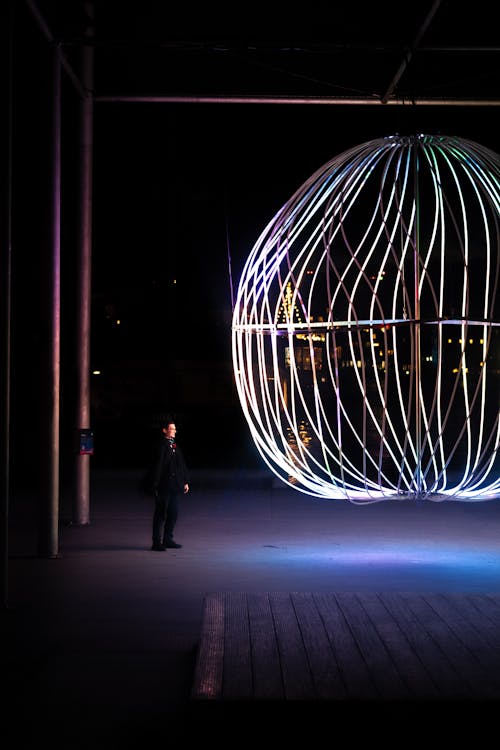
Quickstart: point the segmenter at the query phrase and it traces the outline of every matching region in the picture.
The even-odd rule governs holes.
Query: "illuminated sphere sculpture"
[[[234,374],[240,402],[257,449],[268,467],[287,485],[312,496],[364,503],[389,497],[476,500],[499,497],[500,377],[499,281],[500,260],[499,203],[500,156],[476,143],[455,137],[418,135],[409,137],[393,136],[370,141],[344,152],[316,171],[279,211],[260,235],[244,266],[233,311],[232,340]]]

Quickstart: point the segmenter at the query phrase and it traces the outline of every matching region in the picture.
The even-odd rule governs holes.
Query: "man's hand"
[[[184,494],[187,494],[189,491],[189,484],[186,483],[184,486]]]

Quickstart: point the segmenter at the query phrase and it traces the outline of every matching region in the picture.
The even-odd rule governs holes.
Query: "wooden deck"
[[[205,596],[202,627],[191,697],[196,704],[300,703],[426,701],[462,701],[491,702],[500,699],[500,594],[396,593],[221,593]]]

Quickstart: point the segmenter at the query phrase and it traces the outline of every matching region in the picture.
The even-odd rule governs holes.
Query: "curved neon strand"
[[[383,360],[378,358],[373,336],[363,333],[364,317],[398,325],[400,301],[411,341],[415,327],[423,323],[415,320],[405,282],[405,268],[412,249],[411,231],[415,208],[406,222],[405,196],[390,186],[413,148],[421,147],[428,161],[434,194],[434,220],[425,248],[417,248],[420,268],[419,294],[430,293],[426,318],[435,318],[437,363],[434,392],[425,393],[421,380],[418,385],[424,431],[419,462],[425,457],[423,496],[470,497],[471,490],[488,498],[499,488],[498,467],[498,418],[486,428],[485,413],[490,400],[488,355],[495,315],[495,291],[488,302],[490,283],[496,291],[499,271],[498,242],[498,166],[496,154],[457,140],[424,136],[413,139],[390,138],[362,145],[333,160],[315,174],[266,227],[248,261],[233,317],[233,362],[240,400],[249,399],[244,411],[260,454],[287,484],[287,471],[295,489],[321,497],[346,497],[353,502],[369,502],[400,494],[402,487],[411,494],[412,464],[416,459],[409,422],[413,403],[399,355],[401,328],[393,328],[390,339],[384,329]],[[465,175],[475,194],[486,242],[484,316],[482,354],[484,366],[477,386],[471,390],[465,370],[471,357],[465,344],[470,314],[470,275],[468,225],[475,220],[461,190],[459,172]],[[460,305],[462,340],[456,376],[444,391],[443,325],[448,316],[445,301],[450,295],[445,274],[445,252],[452,236],[458,239],[463,265]],[[381,220],[387,239],[381,261],[381,232],[375,221],[376,207],[362,237],[350,241],[351,217],[377,172],[383,174],[375,205],[383,205]],[[363,406],[350,418],[350,406],[343,394],[345,386],[336,347],[336,333],[343,325],[352,362],[361,357],[361,367],[352,370]],[[284,349],[276,344],[282,327],[287,331],[290,356],[290,391],[278,376]],[[467,453],[463,475],[448,486],[448,473],[465,433]],[[391,310],[385,310],[387,284],[376,274],[373,285],[367,275],[375,257],[388,280],[392,277]],[[454,441],[447,434],[460,392],[465,422]],[[313,330],[324,330],[323,378],[318,380]],[[315,328],[316,301],[326,290],[328,303],[326,325]],[[439,155],[447,169],[446,181],[455,184],[457,195],[445,203]],[[344,427],[350,431],[350,439],[363,449],[362,464],[355,462],[343,437]],[[382,416],[380,424],[366,393],[370,371]],[[311,370],[305,378],[295,354],[296,345],[308,351]],[[368,425],[378,436],[378,457],[366,450]],[[387,475],[382,463],[389,460],[402,469],[397,483]],[[322,400],[329,382],[334,396],[334,419]],[[439,263],[439,286],[434,292],[431,263],[436,255]],[[290,310],[279,317],[288,284],[292,286]],[[309,423],[310,445],[302,442],[299,420]],[[336,247],[347,249],[347,261],[337,268]],[[400,227],[404,240],[398,257],[395,238]],[[397,412],[389,395],[389,387],[397,389]],[[447,211],[454,233],[449,236],[444,220]],[[289,446],[287,435],[295,437],[295,452]],[[472,420],[479,410],[480,418],[472,433]],[[492,239],[497,229],[496,261]],[[392,361],[387,352],[389,340],[393,348]],[[459,201],[458,215],[450,203]],[[325,268],[326,287],[322,280],[321,267]],[[374,479],[369,476],[370,466],[375,470]],[[413,206],[408,185],[409,206]],[[488,217],[494,209],[490,228]],[[389,186],[387,199],[382,191]]]

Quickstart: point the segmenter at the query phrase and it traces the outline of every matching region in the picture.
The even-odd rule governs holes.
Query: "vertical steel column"
[[[1,432],[0,440],[1,454],[0,458],[1,498],[1,578],[3,606],[7,609],[9,598],[9,521],[10,499],[10,447],[11,359],[12,267],[12,144],[13,122],[13,9],[11,1],[6,11],[7,23],[3,26],[2,41],[2,61],[7,74],[7,136],[2,143],[2,151],[0,161],[3,187],[0,211],[0,223],[2,227],[1,246],[1,264],[0,287],[1,311],[0,315],[1,367],[2,376],[0,380],[2,384],[0,410]]]
[[[414,334],[415,338],[414,355],[415,387],[415,426],[416,462],[416,473],[415,480],[417,497],[422,496],[422,456],[421,415],[421,347],[420,294],[420,251],[419,242],[420,238],[419,225],[420,210],[419,191],[419,143],[417,138],[413,136],[414,172],[414,190],[415,212],[414,239],[414,311],[415,327]]]
[[[92,240],[92,177],[93,155],[93,47],[84,44],[82,52],[82,82],[85,94],[80,106],[80,181],[79,200],[80,222],[79,243],[77,331],[76,339],[77,349],[77,404],[76,427],[77,431],[90,428],[90,352],[91,328],[91,262]],[[75,485],[73,504],[73,524],[86,525],[90,522],[89,454],[76,454]],[[93,3],[86,3],[85,8],[90,20],[85,36],[93,35]]]
[[[59,480],[60,448],[60,348],[61,284],[60,240],[61,230],[61,67],[60,52],[57,44],[52,44],[52,113],[50,183],[51,194],[50,217],[50,249],[51,253],[49,275],[50,335],[48,357],[48,431],[47,446],[49,453],[46,464],[48,470],[45,485],[42,489],[39,523],[38,552],[39,556],[54,558],[59,556],[58,524],[59,520],[59,498],[60,484]]]

